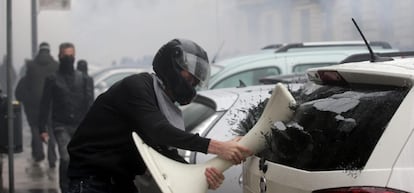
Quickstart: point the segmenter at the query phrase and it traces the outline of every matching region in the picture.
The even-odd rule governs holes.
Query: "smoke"
[[[52,53],[56,59],[58,44],[67,41],[73,42],[76,47],[78,59],[87,59],[90,65],[94,65],[100,68],[109,66],[114,62],[145,59],[148,61],[163,44],[174,38],[184,38],[193,40],[206,49],[211,60],[222,45],[218,60],[237,55],[255,51],[269,44],[310,41],[329,41],[362,40],[351,21],[351,17],[355,18],[369,40],[377,40],[388,41],[393,46],[402,50],[414,49],[412,36],[414,28],[410,23],[414,13],[410,9],[414,4],[414,0],[402,1],[396,4],[393,0],[342,1],[338,0],[326,1],[310,1],[300,0],[296,1],[282,0],[277,1],[271,0],[250,1],[230,0],[223,1],[217,0],[96,0],[71,0],[71,9],[63,11],[41,10],[38,15],[38,43],[45,41],[49,42],[52,48]],[[30,21],[30,1],[13,1],[14,16],[13,23],[13,62],[18,70],[25,58],[31,58]],[[4,42],[0,47],[0,55],[5,54],[5,27],[1,27],[0,32],[0,42]],[[0,1],[0,25],[5,26],[5,3]]]
[[[199,0],[192,1],[178,0],[161,1],[147,0],[135,1],[137,0],[123,0],[119,1],[107,0],[74,0],[72,4],[72,10],[70,14],[71,35],[77,47],[77,56],[84,56],[95,64],[106,65],[110,64],[114,61],[118,61],[123,57],[140,58],[154,55],[161,46],[168,41],[175,38],[182,38],[191,39],[207,50],[211,59],[218,49],[224,38],[220,33],[224,21],[221,15],[228,14],[230,17],[237,17],[237,11],[234,5],[235,1],[228,1],[224,2]],[[234,18],[230,19],[235,22]]]

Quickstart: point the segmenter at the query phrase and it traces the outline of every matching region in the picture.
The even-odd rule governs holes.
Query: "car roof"
[[[404,58],[400,59],[395,59],[391,61],[373,62],[368,61],[349,63],[335,65],[317,68],[307,69],[307,75],[310,80],[317,83],[324,83],[318,73],[323,71],[327,72],[331,71],[339,73],[343,79],[350,83],[365,84],[375,84],[379,85],[400,86],[402,87],[407,86],[411,86],[414,82],[414,58]]]
[[[311,42],[293,43],[283,44],[285,45],[279,47],[275,52],[283,52],[296,51],[317,50],[331,50],[336,48],[340,49],[349,48],[366,48],[365,42],[363,41],[325,41],[323,42]],[[369,43],[371,47],[376,47],[384,49],[392,49],[391,45],[387,42],[381,41],[370,41]]]
[[[369,51],[368,50],[364,48],[365,49],[360,49],[338,50],[325,50],[321,51],[321,50],[316,51],[296,52],[275,53],[271,52],[261,52],[254,54],[237,57],[221,61],[215,64],[215,65],[223,67],[225,69],[231,69],[235,67],[243,65],[247,65],[252,62],[271,58],[296,57],[303,56],[307,56],[329,54],[333,54],[352,55],[358,53],[366,53]],[[393,52],[398,51],[395,49],[379,49],[373,51],[381,53],[386,52]]]

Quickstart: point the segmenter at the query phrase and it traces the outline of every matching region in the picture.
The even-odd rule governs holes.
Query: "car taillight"
[[[313,191],[313,193],[409,193],[404,191],[387,188],[381,187],[342,187],[344,188],[339,188],[325,189],[321,190]]]
[[[321,71],[317,71],[317,76],[318,74],[319,78],[323,83],[323,84],[334,85],[346,85],[348,84],[346,80],[336,71],[319,70]]]

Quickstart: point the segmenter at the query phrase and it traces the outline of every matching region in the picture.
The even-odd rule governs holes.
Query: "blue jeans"
[[[132,181],[130,182],[122,182],[121,184],[117,183],[110,178],[105,179],[92,176],[88,177],[80,178],[70,180],[68,191],[67,193],[138,193]]]

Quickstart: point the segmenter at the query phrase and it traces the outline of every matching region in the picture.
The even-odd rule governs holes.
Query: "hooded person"
[[[236,140],[222,141],[201,137],[197,134],[185,132],[184,124],[181,112],[176,103],[183,105],[191,102],[196,95],[195,87],[207,82],[209,77],[210,69],[206,52],[197,44],[191,40],[175,39],[168,42],[160,48],[153,61],[153,68],[156,74],[142,73],[129,76],[116,83],[105,92],[98,96],[85,118],[79,126],[68,147],[70,162],[68,174],[71,180],[69,193],[107,192],[119,192],[130,193],[138,191],[133,181],[137,175],[145,175],[146,167],[132,139],[132,132],[138,133],[146,143],[162,154],[170,158],[181,162],[185,162],[178,154],[176,148],[215,154],[236,164],[241,163],[250,152],[247,148],[239,145]],[[214,168],[206,168],[205,175],[210,189],[217,189],[224,179],[224,175],[218,170]]]
[[[26,60],[26,71],[24,76],[18,82],[15,92],[16,99],[21,101],[31,132],[31,137],[32,162],[33,170],[27,170],[36,173],[36,167],[41,171],[40,162],[45,159],[45,153],[39,131],[39,118],[40,102],[43,92],[43,88],[46,77],[47,77],[56,72],[58,68],[58,63],[50,54],[50,45],[46,42],[42,42],[39,46],[39,51],[33,60]],[[55,174],[54,169],[56,165],[57,158],[55,150],[55,143],[53,139],[48,144],[47,157],[49,164],[50,174]]]
[[[87,77],[82,73],[74,69],[75,53],[75,46],[71,43],[62,43],[59,48],[59,68],[55,73],[47,77],[44,84],[43,94],[40,103],[42,107],[39,116],[39,128],[43,141],[48,141],[50,132],[53,132],[56,139],[60,159],[59,166],[59,181],[61,192],[67,192],[68,186],[67,169],[69,162],[69,156],[67,150],[67,146],[77,127],[85,115],[89,107],[93,100],[93,86],[87,81]],[[47,130],[49,117],[51,117],[51,123],[49,131]]]
[[[82,59],[77,62],[77,64],[76,69],[81,72],[85,75],[89,85],[94,85],[94,81],[92,77],[88,75],[88,62],[86,60]],[[92,104],[87,105],[89,106]],[[95,97],[94,95],[93,98]],[[92,100],[91,102],[93,102]]]
[[[82,59],[77,62],[77,65],[76,69],[81,72],[82,72],[87,75],[88,75],[88,64],[86,60]]]

